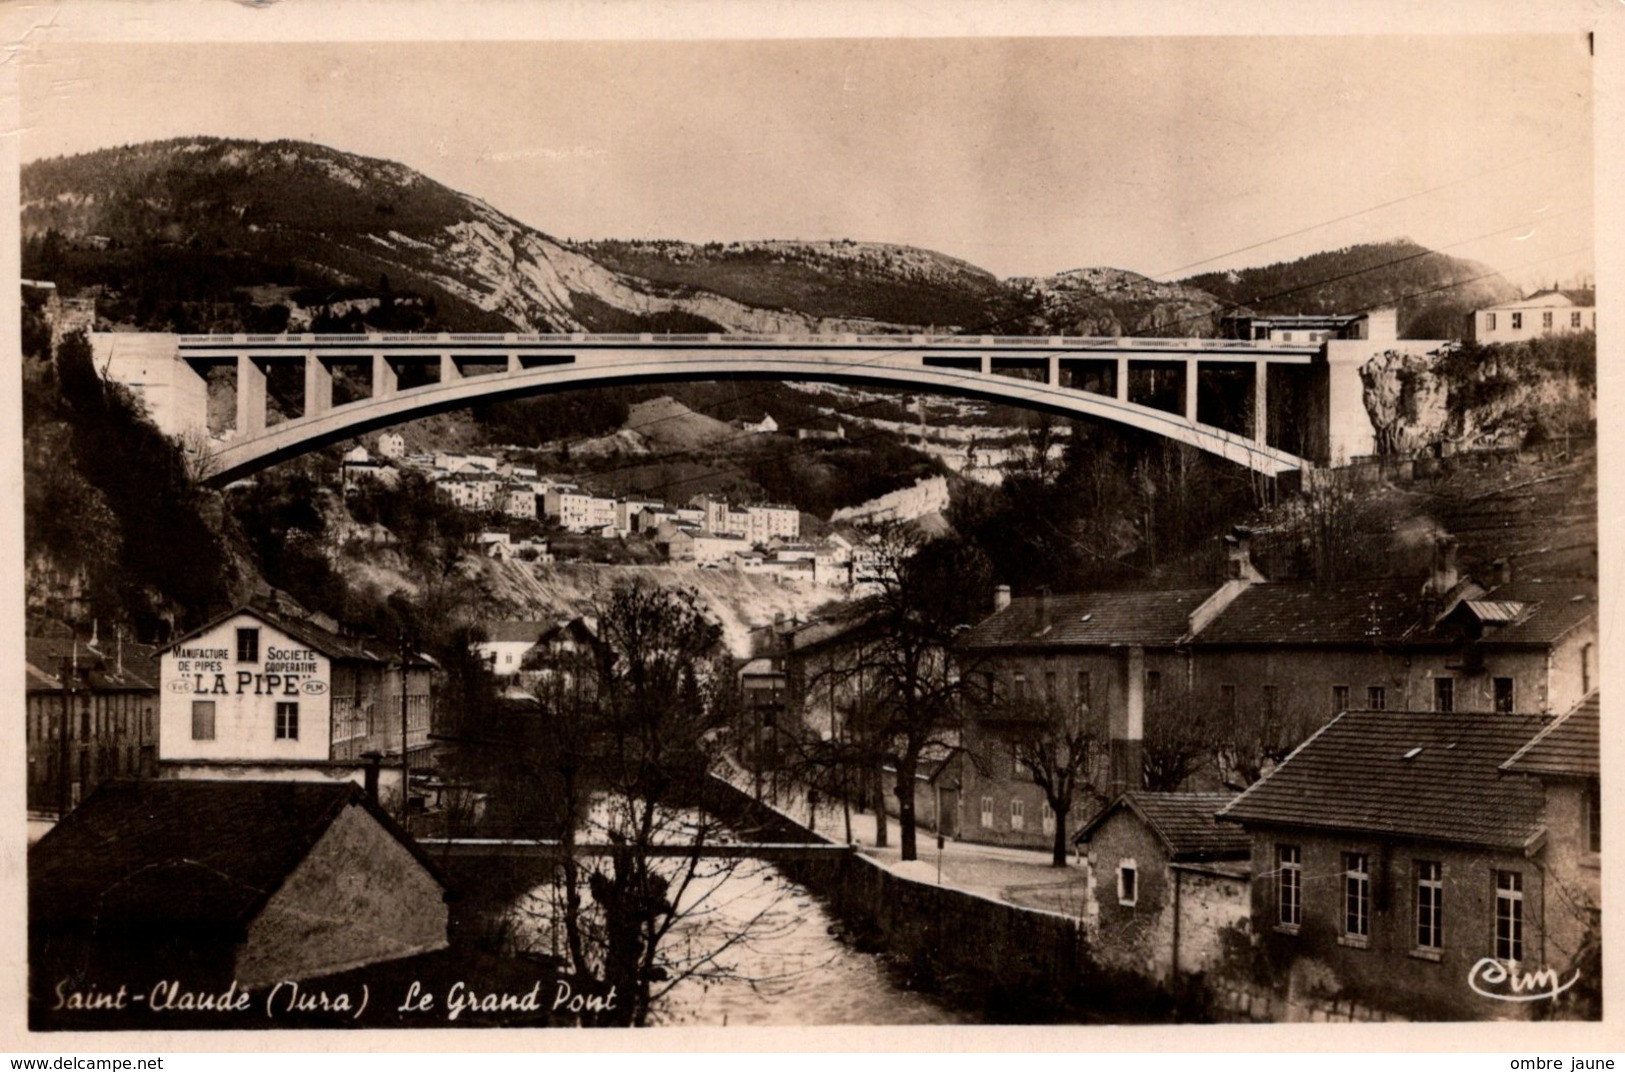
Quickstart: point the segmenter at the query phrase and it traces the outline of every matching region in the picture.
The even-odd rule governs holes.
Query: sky
[[[1402,236],[1486,264],[1527,288],[1593,270],[1592,60],[1583,34],[1509,36],[898,38],[838,40],[335,43],[94,43],[46,40],[26,55],[21,77],[21,155],[26,160],[184,134],[300,139],[404,163],[558,238],[851,239],[929,247],[1008,277],[1106,265],[1166,279]]]

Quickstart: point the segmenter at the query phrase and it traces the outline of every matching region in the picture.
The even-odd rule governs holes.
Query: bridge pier
[[[1183,411],[1185,418],[1193,424],[1197,422],[1198,406],[1198,384],[1200,372],[1200,363],[1193,358],[1187,361],[1185,367],[1184,394],[1184,404]]]
[[[395,368],[384,353],[373,353],[372,358],[371,398],[375,400],[394,396],[398,389],[398,376]]]
[[[440,359],[440,384],[448,384],[463,378],[462,371],[454,356],[450,354],[441,354]]]
[[[263,365],[248,354],[237,354],[236,359],[236,433],[239,438],[259,435],[266,430],[266,371]]]
[[[1261,361],[1254,361],[1254,377],[1252,438],[1255,442],[1267,446],[1268,413],[1267,406],[1267,389],[1268,373],[1267,362]]]
[[[308,417],[328,412],[332,407],[332,371],[325,361],[315,353],[306,353],[304,360],[304,415]]]
[[[1116,361],[1115,384],[1115,399],[1125,402],[1129,400],[1129,359],[1125,356],[1117,356]]]

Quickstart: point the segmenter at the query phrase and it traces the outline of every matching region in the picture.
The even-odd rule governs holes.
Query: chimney
[[[364,790],[369,801],[375,804],[379,804],[379,787],[381,754],[375,751],[370,751],[363,754],[362,758],[365,762],[364,775]]]
[[[1121,703],[1110,705],[1110,783],[1112,795],[1139,788],[1142,784],[1141,753],[1144,729],[1144,694],[1145,660],[1143,646],[1132,645],[1125,648],[1121,671]]]
[[[1226,547],[1226,580],[1262,581],[1265,579],[1252,562],[1250,552],[1252,534],[1250,530],[1237,526],[1224,539]]]
[[[1037,594],[1037,629],[1041,631],[1046,629],[1051,625],[1050,616],[1051,591],[1048,585],[1038,587]]]
[[[1457,565],[1458,541],[1453,537],[1447,535],[1439,537],[1435,546],[1434,569],[1432,580],[1432,591],[1434,595],[1441,598],[1455,588],[1459,580]]]
[[[995,586],[993,612],[997,613],[1007,608],[1011,602],[1011,587],[1005,583]]]
[[[1508,558],[1503,557],[1495,560],[1492,564],[1493,577],[1495,586],[1500,587],[1510,585],[1513,580],[1512,566]]]

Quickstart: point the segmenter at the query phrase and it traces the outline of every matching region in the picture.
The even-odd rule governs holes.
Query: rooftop
[[[1038,596],[1018,598],[964,634],[960,645],[969,649],[1016,648],[1035,646],[1107,646],[1125,644],[1173,646],[1187,633],[1189,615],[1211,595],[1211,589],[1098,592],[1047,596]]]
[[[351,783],[143,780],[107,782],[41,839],[28,855],[31,919],[36,922],[112,922],[121,927],[241,926],[256,915],[346,806],[363,805],[434,874],[435,870],[410,839]]]
[[[1542,777],[1595,778],[1600,776],[1600,696],[1594,692],[1578,705],[1547,726],[1499,767],[1502,772],[1510,774],[1526,774]]]
[[[1361,645],[1406,638],[1421,624],[1423,577],[1407,578],[1384,578],[1322,586],[1292,583],[1257,583],[1242,591],[1195,639],[1198,644],[1279,645]]]
[[[1137,815],[1162,841],[1168,849],[1171,859],[1188,861],[1246,857],[1250,851],[1250,836],[1237,825],[1217,822],[1214,815],[1236,798],[1235,794],[1226,792],[1200,792],[1180,793],[1135,791],[1124,794],[1099,813],[1074,836],[1074,842],[1086,842],[1111,813],[1126,808]]]
[[[1357,832],[1521,850],[1539,833],[1544,794],[1535,779],[1501,777],[1500,766],[1544,727],[1539,715],[1352,710],[1337,716],[1221,812],[1223,818],[1243,823]]]

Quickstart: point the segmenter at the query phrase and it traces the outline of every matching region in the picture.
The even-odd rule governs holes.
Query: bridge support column
[[[383,353],[374,353],[372,363],[371,398],[376,399],[386,398],[395,394],[398,388],[398,380],[396,370]]]
[[[449,354],[442,354],[440,360],[440,383],[445,384],[462,379],[462,373],[454,357]]]
[[[1199,362],[1191,357],[1185,364],[1184,417],[1192,423],[1197,423],[1198,401]]]
[[[1051,355],[1048,359],[1046,382],[1049,386],[1056,387],[1060,386],[1059,363],[1059,358]]]
[[[1268,363],[1257,360],[1254,364],[1253,416],[1252,439],[1256,442],[1267,445],[1268,416],[1267,401]]]
[[[524,370],[518,353],[511,353],[507,355],[507,371],[510,373],[516,373]]]
[[[1115,396],[1118,400],[1125,401],[1129,400],[1129,362],[1127,357],[1121,356],[1116,358],[1115,389]]]
[[[305,357],[304,400],[304,415],[308,417],[327,412],[332,408],[332,371],[321,357],[314,353],[307,353]]]
[[[239,354],[236,358],[236,432],[239,437],[257,435],[264,431],[266,426],[266,376],[264,368],[249,354]]]

